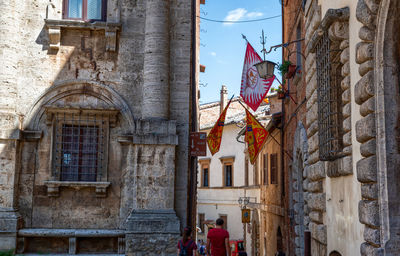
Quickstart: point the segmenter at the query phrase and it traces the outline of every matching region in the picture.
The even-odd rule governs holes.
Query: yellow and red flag
[[[229,106],[231,102],[231,100],[230,100],[224,109],[219,118],[211,130],[207,137],[207,143],[210,151],[212,155],[213,155],[219,151],[222,138],[223,131],[226,113]]]
[[[254,164],[257,157],[263,146],[266,141],[266,139],[268,136],[268,132],[256,119],[246,108],[246,125],[245,140],[248,144],[248,151],[250,158],[251,165],[252,164]]]

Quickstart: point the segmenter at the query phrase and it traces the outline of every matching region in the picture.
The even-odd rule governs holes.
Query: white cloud
[[[210,55],[215,57],[217,55],[216,52],[211,52]]]
[[[224,19],[224,21],[238,21],[248,19],[252,19],[263,16],[263,13],[259,12],[249,12],[245,9],[243,8],[238,8],[228,12],[227,16]],[[226,26],[232,25],[235,23],[226,22],[222,23]]]
[[[244,17],[247,12],[247,10],[243,8],[237,8],[237,9],[229,11],[227,16],[223,19],[226,21],[238,21]],[[234,23],[222,23],[225,25],[231,25]]]
[[[250,12],[246,14],[246,17],[249,18],[255,18],[263,16],[263,13],[259,12]]]

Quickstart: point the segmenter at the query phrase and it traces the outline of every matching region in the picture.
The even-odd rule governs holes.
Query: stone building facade
[[[289,255],[304,255],[306,247],[311,247],[311,255],[396,255],[400,254],[398,228],[398,183],[399,177],[395,170],[398,160],[398,140],[399,90],[398,85],[399,63],[399,39],[397,31],[400,25],[397,17],[400,12],[398,1],[368,0],[348,1],[307,0],[288,3],[283,6],[285,18],[284,31],[285,36],[293,27],[290,19],[300,23],[303,44],[301,52],[304,60],[302,82],[289,89],[291,93],[300,90],[305,92],[306,114],[296,126],[293,144],[293,159],[285,159],[285,165],[292,170],[289,176],[288,223],[292,224],[289,228]],[[308,245],[304,235],[304,231],[311,232],[311,240]],[[290,52],[294,50],[289,47],[285,51],[284,58],[290,58]],[[285,99],[285,109],[290,109],[289,102]],[[289,35],[284,41],[291,41],[295,39]],[[302,103],[297,99],[297,106]],[[294,216],[290,213],[293,208]]]
[[[132,255],[176,255],[176,243],[182,227],[191,223],[188,205],[192,204],[189,189],[189,169],[188,140],[197,106],[197,72],[195,24],[195,15],[199,1],[131,0],[74,1],[62,0],[14,1],[5,0],[0,3],[0,91],[0,250],[16,249],[20,253],[108,253]]]

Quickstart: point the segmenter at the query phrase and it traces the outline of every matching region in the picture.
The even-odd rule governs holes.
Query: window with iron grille
[[[57,113],[54,120],[55,124],[55,152],[54,165],[55,175],[62,181],[94,181],[101,180],[102,171],[105,161],[105,144],[107,132],[105,128],[106,120],[97,114],[76,114],[63,112],[65,113]]]
[[[268,154],[264,154],[263,157],[263,183],[264,185],[268,185]]]
[[[52,159],[52,176],[51,180],[65,182],[100,182],[107,181],[108,148],[109,138],[109,128],[115,126],[116,120],[117,110],[100,110],[78,109],[66,109],[50,107],[46,109],[47,113],[47,123],[53,127],[52,132],[53,149],[51,157]]]
[[[270,176],[271,182],[271,184],[278,184],[278,156],[275,152],[275,154],[270,154],[270,172],[271,178]]]
[[[63,7],[63,19],[71,19],[89,21],[105,21],[106,17],[106,0],[64,0]]]
[[[342,112],[341,95],[342,93],[340,84],[342,79],[341,73],[342,65],[340,62],[340,52],[339,45],[332,43],[326,30],[316,46],[316,57],[317,79],[318,113],[319,141],[319,154],[320,160],[327,161],[335,160],[340,157],[343,148],[342,135],[342,122],[343,124]]]

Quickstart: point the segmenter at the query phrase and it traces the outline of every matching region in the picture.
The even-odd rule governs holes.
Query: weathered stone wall
[[[18,228],[128,229],[127,219],[135,209],[170,210],[165,220],[175,224],[164,234],[175,239],[179,233],[179,224],[186,225],[187,204],[188,140],[190,113],[191,53],[192,1],[136,0],[107,0],[107,24],[98,23],[66,23],[61,20],[62,0],[51,1],[45,0],[18,2],[5,0],[0,2],[0,64],[3,68],[0,72],[0,169],[2,181],[0,185],[0,229],[8,232],[1,238],[0,249],[15,248],[15,237]],[[59,197],[49,197],[44,181],[51,180],[52,126],[47,125],[44,107],[49,105],[60,108],[119,109],[116,125],[109,130],[108,174],[106,180],[111,183],[104,198],[96,197],[95,188],[60,187]],[[168,242],[169,248],[166,253],[177,245]],[[23,225],[19,224],[19,213],[22,215]],[[130,254],[136,250],[130,247]],[[18,207],[20,213],[14,211]]]
[[[399,160],[398,131],[399,105],[400,106],[398,83],[399,79],[398,43],[400,40],[397,31],[400,24],[398,20],[399,6],[398,1],[369,1],[359,0],[357,7],[357,18],[363,25],[359,32],[359,36],[362,41],[357,45],[356,60],[359,65],[359,72],[362,78],[358,81],[355,91],[355,102],[360,105],[360,113],[362,117],[357,123],[356,129],[357,139],[361,144],[360,150],[363,157],[357,164],[357,176],[362,185],[362,199],[359,203],[359,212],[360,222],[365,225],[364,242],[361,246],[361,255],[398,255],[400,250],[399,223],[398,211],[399,207],[399,190],[398,181],[399,177],[397,168]]]

